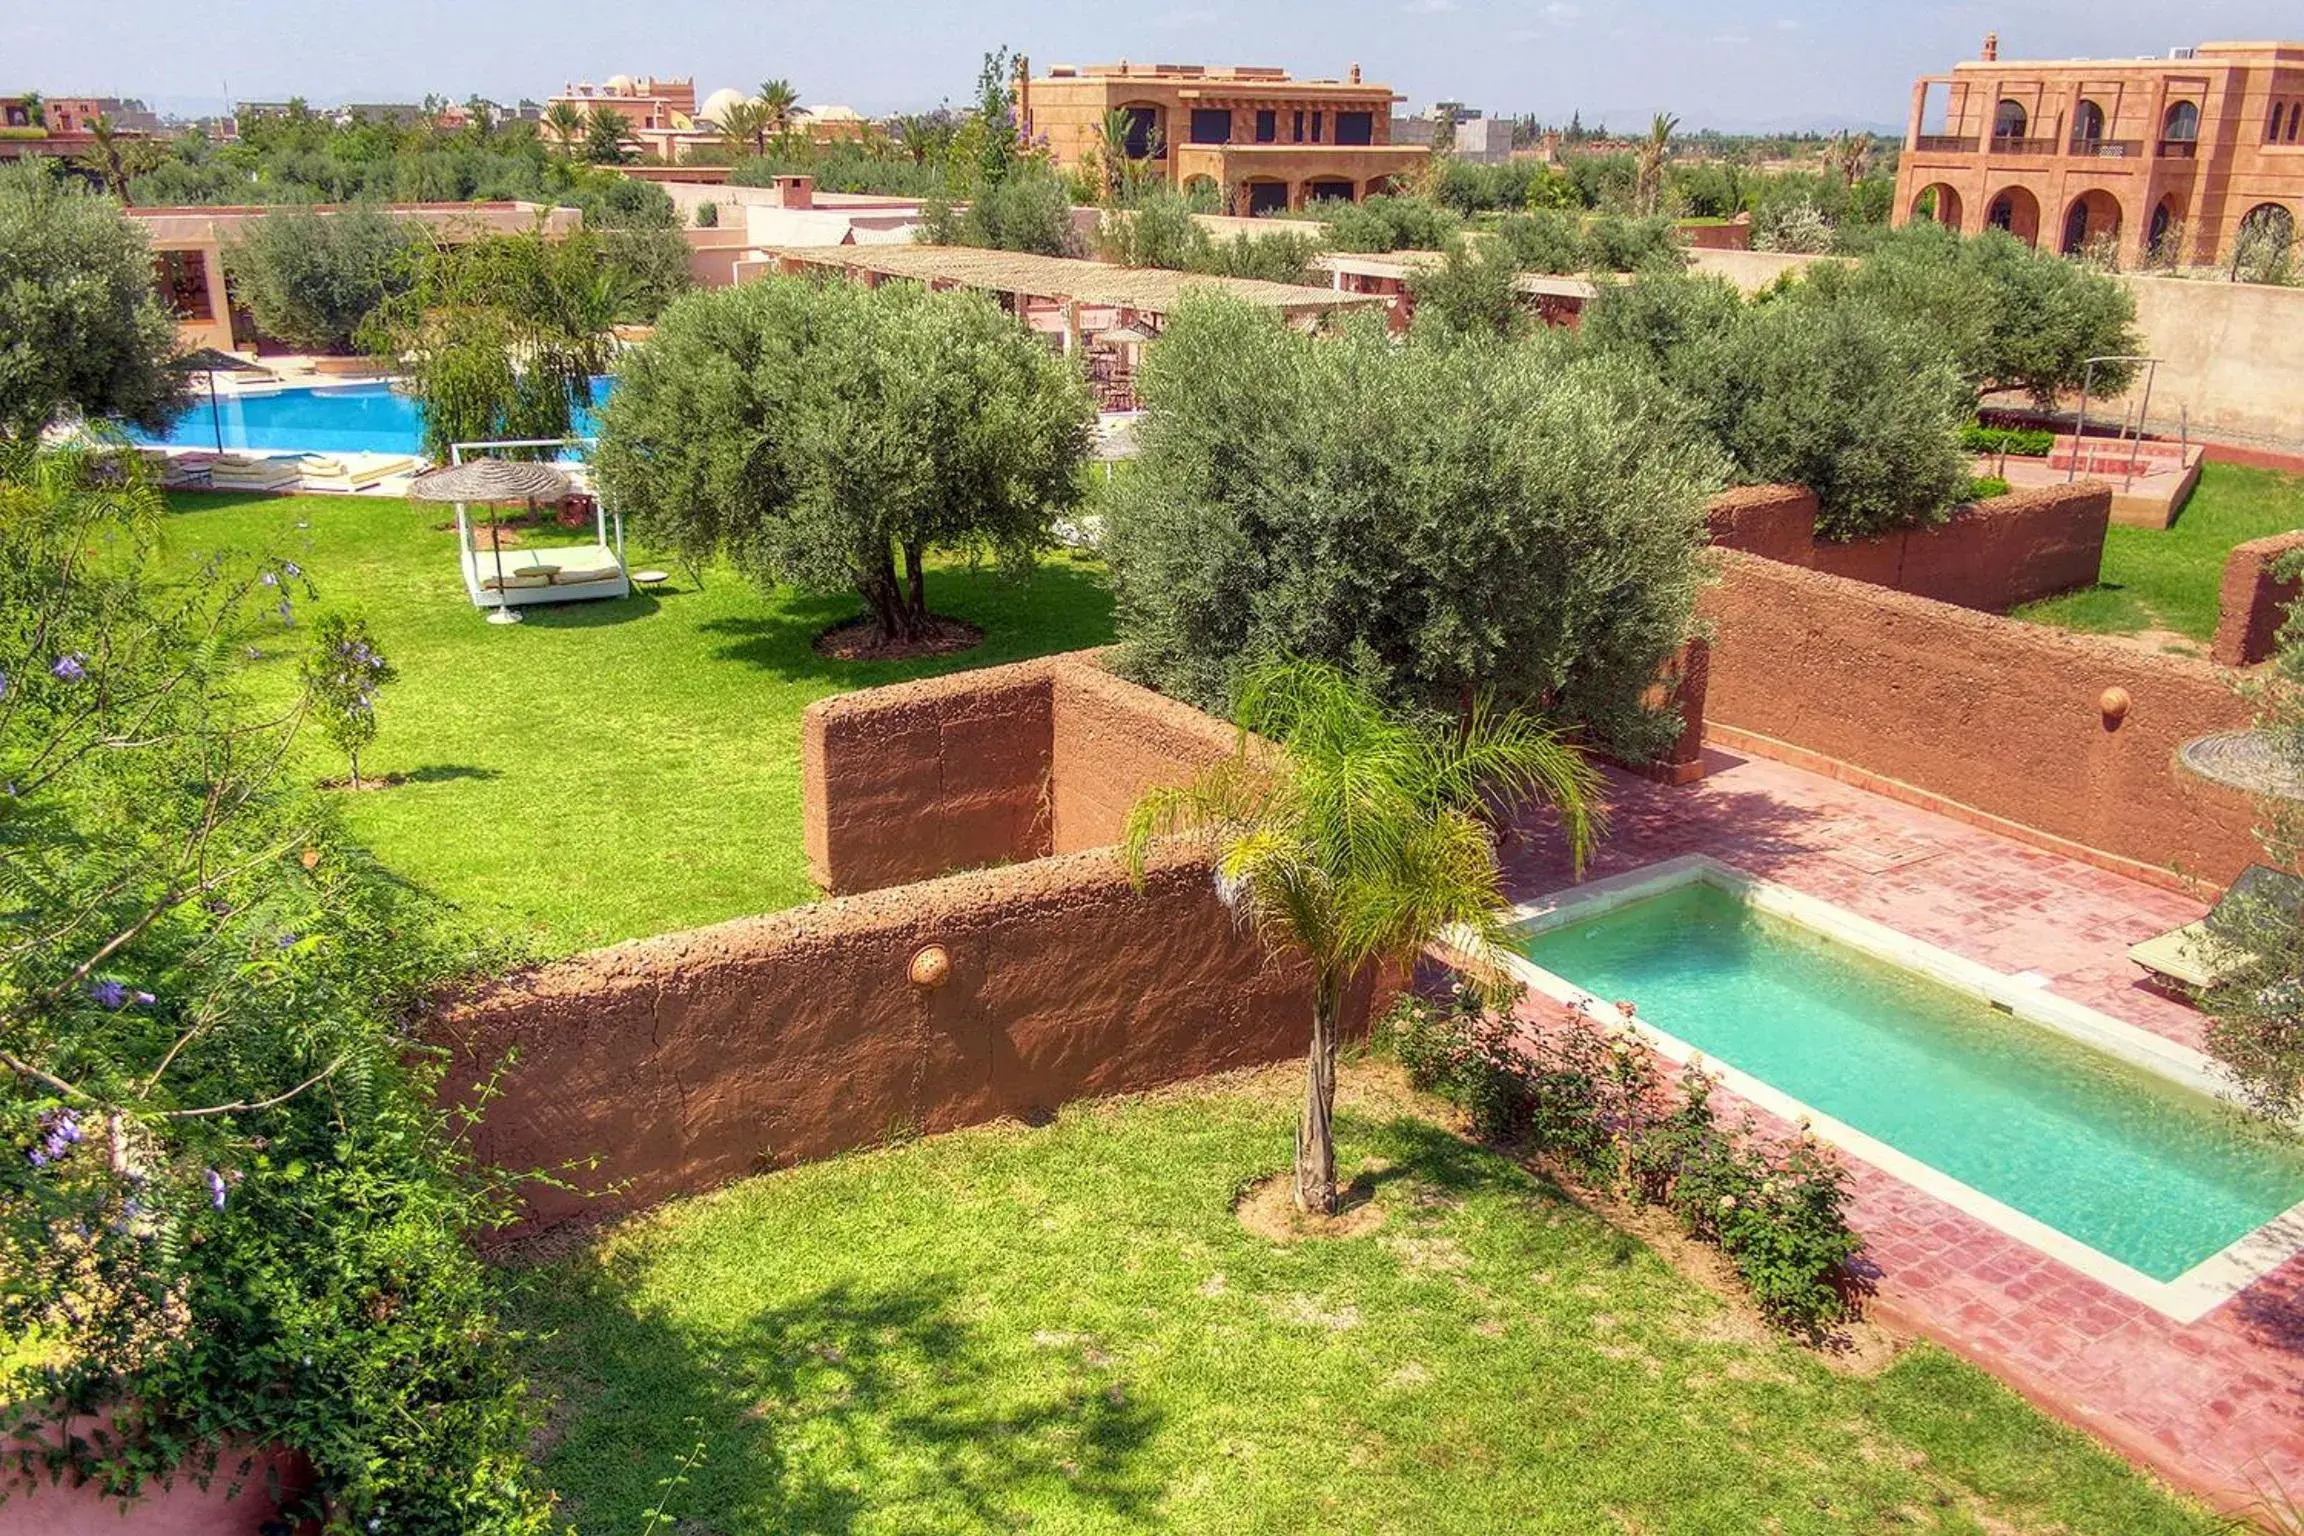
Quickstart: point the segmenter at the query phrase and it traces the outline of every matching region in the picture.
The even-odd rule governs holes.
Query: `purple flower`
[[[145,1007],[151,1007],[156,1006],[157,998],[153,992],[140,990],[135,993],[133,999],[138,1006]]]
[[[41,1167],[62,1160],[84,1138],[75,1115],[68,1109],[46,1111],[40,1118],[42,1136],[39,1144],[27,1150],[27,1161],[34,1167]]]
[[[259,579],[262,585],[269,587],[275,587],[279,584],[277,575],[270,571],[266,571],[261,574]]]
[[[299,942],[300,935],[292,932],[280,934],[276,940],[276,948],[283,950],[289,949]]]
[[[100,1006],[110,1010],[118,1010],[126,1000],[128,991],[123,984],[115,980],[106,979],[90,984],[87,994]]]
[[[83,656],[78,653],[70,653],[57,659],[50,668],[52,675],[62,681],[75,683],[85,680],[87,675]]]
[[[291,578],[301,577],[302,573],[300,566],[294,561],[284,562],[283,571]]]
[[[7,695],[9,687],[9,681],[7,676],[4,672],[0,672],[0,699],[4,699]]]
[[[205,1181],[210,1193],[211,1202],[215,1209],[220,1210],[224,1209],[227,1201],[227,1184],[222,1174],[211,1168],[205,1172]]]
[[[284,624],[293,625],[293,611],[291,601],[284,598],[278,605],[277,611]]]

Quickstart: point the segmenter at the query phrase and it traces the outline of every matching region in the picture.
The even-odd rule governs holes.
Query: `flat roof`
[[[974,248],[913,245],[772,247],[769,253],[782,260],[820,267],[839,267],[921,282],[944,281],[980,289],[1166,313],[1190,290],[1219,292],[1255,305],[1300,313],[1364,307],[1386,302],[1382,296],[1345,293],[1326,288],[1150,268],[1130,268],[1086,260]]]

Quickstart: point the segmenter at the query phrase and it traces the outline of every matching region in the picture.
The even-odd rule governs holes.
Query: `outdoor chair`
[[[2174,983],[2189,993],[2212,987],[2219,975],[2211,939],[2228,910],[2241,904],[2262,903],[2277,909],[2293,921],[2304,920],[2304,879],[2261,864],[2249,866],[2226,891],[2205,919],[2130,947],[2129,958],[2161,981]]]

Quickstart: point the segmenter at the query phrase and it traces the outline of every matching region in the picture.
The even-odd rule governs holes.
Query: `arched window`
[[[2285,142],[2298,142],[2300,130],[2304,130],[2304,100],[2290,105],[2285,136]]]
[[[2173,199],[2164,198],[2156,207],[2150,219],[2146,254],[2152,259],[2174,265],[2177,253],[2171,248],[2171,234],[2175,226],[2176,216]]]
[[[1994,122],[1993,137],[2004,139],[2020,139],[2026,136],[2029,120],[2027,112],[2021,103],[2004,98],[1998,105]]]
[[[2089,209],[2085,199],[2074,201],[2068,212],[2060,251],[2067,256],[2077,255],[2085,246],[2089,236]]]
[[[2073,141],[2076,146],[2094,145],[2100,143],[2105,136],[2106,120],[2104,112],[2099,103],[2084,99],[2078,105],[2074,118]]]
[[[1124,153],[1131,159],[1154,158],[1164,153],[1158,108],[1148,105],[1126,105],[1117,109],[1125,122]]]
[[[2009,232],[2013,227],[2014,209],[2012,198],[2005,193],[1991,201],[1988,209],[1987,222],[1990,227]]]
[[[2295,240],[2295,218],[2288,208],[2278,203],[2265,203],[2252,208],[2243,218],[2239,226],[2241,242],[2276,251],[2287,250]]]
[[[2198,139],[2200,115],[2198,105],[2189,101],[2180,101],[2171,105],[2165,114],[2162,138],[2170,142],[2192,142]]]

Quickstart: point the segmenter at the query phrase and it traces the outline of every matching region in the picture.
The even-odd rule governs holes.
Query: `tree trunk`
[[[924,633],[929,619],[925,593],[924,553],[919,542],[908,542],[903,546],[906,564],[907,604],[911,621]]]
[[[1332,1126],[1338,1054],[1341,975],[1324,968],[1316,977],[1312,1040],[1308,1055],[1305,1101],[1296,1135],[1295,1156],[1296,1203],[1301,1211],[1332,1217],[1339,1207]]]
[[[896,569],[892,548],[883,550],[875,564],[857,574],[857,588],[876,625],[882,642],[910,641],[919,637],[919,627],[913,620]]]

